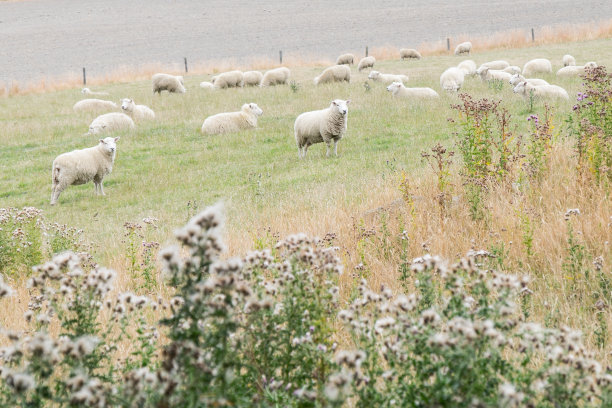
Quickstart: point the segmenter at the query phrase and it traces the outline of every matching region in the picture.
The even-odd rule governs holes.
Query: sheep
[[[496,70],[502,70],[510,66],[510,65],[507,61],[501,60],[496,60],[494,61],[490,61],[485,63],[480,66],[483,67],[488,67],[489,69]]]
[[[154,119],[155,115],[154,111],[148,107],[144,105],[136,105],[134,101],[128,98],[121,99],[121,109],[128,115],[134,119],[138,120],[143,119]]]
[[[404,48],[400,49],[400,57],[402,60],[407,59],[421,59],[422,57],[420,53],[415,49],[409,49]]]
[[[458,68],[464,72],[464,75],[474,76],[476,73],[477,68],[476,63],[472,60],[465,60],[463,61],[457,65],[457,69]]]
[[[598,65],[594,62],[589,62],[583,66],[567,66],[562,68],[557,71],[556,75],[561,77],[578,76],[584,74],[586,67],[594,68]]]
[[[330,152],[331,143],[333,140],[334,146],[334,153],[337,157],[337,146],[338,142],[343,136],[347,129],[348,106],[351,100],[343,100],[337,99],[332,101],[329,107],[321,110],[306,112],[299,115],[296,119],[294,126],[294,130],[295,138],[298,150],[298,157],[301,159],[306,157],[308,147],[317,143],[325,142],[327,146],[326,158]]]
[[[271,86],[283,84],[287,84],[290,77],[290,70],[285,67],[281,67],[273,69],[267,71],[264,75],[261,82],[260,87]]]
[[[74,104],[73,109],[76,112],[89,111],[110,110],[117,109],[117,104],[111,101],[96,99],[84,99],[79,101]]]
[[[513,89],[514,93],[521,94],[525,99],[529,99],[532,94],[534,97],[551,99],[556,98],[560,98],[565,100],[569,100],[569,96],[566,90],[561,87],[554,85],[545,85],[535,86],[530,84],[526,81],[522,81]]]
[[[406,88],[402,82],[394,82],[387,87],[387,91],[392,92],[393,97],[421,98],[439,98],[439,94],[431,88]]]
[[[529,61],[524,65],[522,73],[526,76],[530,76],[536,73],[552,73],[552,66],[551,62],[547,59],[540,58],[538,59],[534,59]]]
[[[464,42],[457,45],[454,52],[455,55],[460,55],[465,53],[470,54],[472,47],[472,43],[468,41],[469,42]]]
[[[161,92],[165,90],[171,93],[185,93],[184,81],[182,76],[176,76],[160,73],[158,73],[152,76],[153,91],[154,95],[157,91],[161,96]]]
[[[443,90],[448,91],[458,91],[462,87],[464,80],[464,71],[460,69],[455,67],[451,67],[446,70],[441,74],[440,79],[440,86]]]
[[[516,86],[519,82],[526,81],[530,84],[535,86],[544,85],[549,85],[549,83],[543,79],[531,78],[526,79],[526,78],[519,74],[513,74],[509,81],[510,85]]]
[[[482,66],[477,70],[477,74],[481,77],[482,82],[483,81],[500,80],[505,81],[509,81],[512,76],[510,73],[499,70],[493,70],[486,66]]]
[[[120,130],[126,128],[133,129],[135,126],[134,121],[127,115],[123,113],[115,112],[111,112],[99,116],[92,121],[90,125],[88,134],[97,134],[103,132]]]
[[[248,71],[244,73],[244,77],[243,84],[245,86],[259,86],[263,78],[263,74],[261,72],[257,71]]]
[[[204,81],[202,82],[201,82],[199,86],[204,89],[209,90],[214,90],[215,88],[213,83],[212,82]]]
[[[509,66],[501,70],[508,73],[509,73],[512,75],[521,73],[521,68],[517,66]]]
[[[407,82],[410,78],[406,75],[384,74],[374,70],[372,70],[368,76],[368,79],[372,79],[374,81],[380,81],[384,83],[401,82]]]
[[[50,204],[55,206],[60,195],[65,188],[71,185],[78,185],[87,183],[93,180],[96,194],[105,195],[102,183],[105,176],[111,173],[116,154],[116,143],[120,138],[107,137],[99,140],[99,144],[96,146],[64,153],[56,157],[52,165],[52,194]]]
[[[349,65],[353,65],[354,63],[355,57],[353,54],[347,53],[348,54],[343,54],[338,57],[336,61],[336,65],[345,65],[343,64]]]
[[[89,88],[85,87],[80,91],[84,94],[89,95],[95,95],[102,96],[109,95],[108,92],[94,92]]]
[[[213,83],[216,89],[222,89],[234,87],[243,87],[244,76],[243,72],[238,70],[226,72],[217,75],[213,77],[211,82]]]
[[[574,57],[568,54],[567,54],[563,56],[562,60],[564,67],[570,66],[574,66],[576,65],[576,61]]]
[[[335,65],[325,69],[320,75],[314,78],[314,84],[316,85],[333,82],[340,82],[345,81],[350,83],[351,75],[351,69],[346,65]]]
[[[262,116],[263,112],[256,103],[249,103],[242,106],[241,111],[221,113],[206,118],[202,125],[201,132],[210,135],[233,132],[237,132],[244,129],[255,128],[257,127],[258,116]]]
[[[365,69],[368,68],[373,68],[374,65],[376,61],[375,57],[371,56],[369,56],[361,59],[358,65],[358,71],[360,72]]]

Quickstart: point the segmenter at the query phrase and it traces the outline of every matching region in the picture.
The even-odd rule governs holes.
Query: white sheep
[[[509,66],[501,70],[508,73],[509,73],[512,75],[521,73],[521,68],[517,66]]]
[[[111,101],[96,99],[84,99],[79,101],[74,104],[73,109],[75,112],[90,111],[113,110],[118,108],[117,104]]]
[[[261,87],[272,86],[276,85],[287,84],[291,74],[289,69],[285,67],[278,68],[272,69],[266,72],[263,77],[260,85]]]
[[[547,59],[541,58],[537,58],[539,59],[534,59],[529,61],[524,65],[523,69],[522,74],[526,76],[530,76],[536,73],[552,73],[552,66],[551,62]]]
[[[353,54],[347,53],[339,56],[336,61],[336,65],[342,65],[346,64],[349,65],[353,65],[354,63],[355,57]]]
[[[199,84],[199,86],[202,88],[208,90],[214,90],[215,88],[213,83],[212,82],[204,81]]]
[[[439,94],[431,88],[406,88],[402,82],[394,82],[387,87],[387,91],[392,92],[393,97],[419,98],[439,98]]]
[[[249,103],[243,105],[240,111],[236,112],[232,112],[220,113],[206,118],[202,125],[201,132],[209,135],[233,132],[237,132],[244,129],[256,128],[257,124],[258,116],[262,116],[263,112],[256,103]]]
[[[465,60],[463,61],[457,65],[457,69],[458,68],[464,72],[464,75],[469,76],[474,76],[476,73],[477,68],[476,63],[472,60]]]
[[[567,66],[562,68],[557,71],[556,75],[561,77],[565,77],[578,76],[584,74],[586,68],[589,67],[593,68],[598,66],[595,62],[589,62],[583,66]]]
[[[510,80],[513,74],[504,71],[491,69],[485,66],[481,66],[477,71],[477,73],[481,78],[482,81],[501,80],[505,82]]]
[[[340,82],[345,81],[350,83],[351,75],[351,69],[346,65],[335,65],[325,69],[320,75],[314,78],[314,84],[316,85],[333,82]]]
[[[463,70],[455,67],[451,67],[446,70],[441,74],[440,79],[440,86],[443,90],[457,92],[463,85],[465,76]]]
[[[496,70],[502,70],[510,66],[510,65],[507,61],[503,60],[496,60],[494,61],[490,61],[485,63],[480,66],[483,67],[488,67],[489,69]]]
[[[576,65],[576,61],[574,57],[568,54],[567,54],[563,56],[562,60],[564,67],[569,66],[574,66]]]
[[[153,93],[159,93],[161,96],[161,92],[165,90],[171,93],[185,93],[184,81],[182,76],[176,76],[162,73],[158,73],[152,76]]]
[[[373,68],[374,65],[376,61],[375,57],[371,56],[369,56],[361,59],[358,65],[358,71],[360,72],[365,69],[368,68]]]
[[[337,99],[332,101],[329,107],[321,110],[306,112],[299,115],[296,119],[294,126],[294,130],[295,138],[298,150],[298,158],[305,158],[309,146],[318,143],[325,142],[327,146],[326,156],[329,156],[332,140],[334,144],[334,153],[337,157],[337,146],[338,142],[343,136],[347,128],[348,107],[350,100],[343,100]]]
[[[407,75],[395,74],[384,74],[377,71],[373,70],[368,74],[368,79],[372,79],[374,81],[379,81],[384,83],[401,82],[408,82],[409,78]]]
[[[131,117],[136,120],[147,119],[154,119],[155,115],[154,111],[145,105],[136,105],[134,101],[128,98],[121,99],[121,110]]]
[[[103,132],[116,131],[127,128],[132,130],[135,126],[134,122],[127,114],[116,112],[111,112],[99,116],[92,121],[90,125],[88,134],[98,134]]]
[[[216,89],[222,89],[234,87],[242,87],[244,79],[244,72],[237,70],[226,72],[217,75],[213,77],[211,81],[214,85]]]
[[[86,87],[81,90],[81,91],[83,94],[90,95],[95,95],[102,96],[109,95],[108,92],[97,92],[91,91],[91,89]]]
[[[561,87],[554,85],[544,85],[536,86],[529,84],[526,80],[516,85],[513,91],[523,96],[524,99],[529,99],[532,94],[534,97],[548,99],[560,98],[565,100],[569,100],[569,96],[566,90]]]
[[[263,74],[261,72],[257,71],[246,71],[248,72],[244,72],[244,76],[243,85],[246,86],[258,86],[260,85],[263,78]]]
[[[460,55],[465,53],[470,54],[470,53],[472,49],[472,43],[468,41],[464,42],[457,45],[454,52],[455,55]]]
[[[87,183],[93,180],[96,194],[105,195],[102,183],[105,176],[111,173],[116,153],[116,143],[120,137],[100,139],[97,146],[61,154],[53,161],[52,168],[52,188],[51,205],[56,204],[59,197],[63,190],[71,185],[78,185]]]
[[[404,48],[400,49],[400,57],[402,60],[407,59],[421,59],[422,57],[420,53],[415,49],[409,49]]]
[[[517,85],[522,81],[526,81],[530,84],[535,86],[544,85],[548,85],[550,84],[546,81],[542,79],[534,78],[526,78],[523,76],[519,74],[513,74],[509,81],[510,85],[516,86]]]

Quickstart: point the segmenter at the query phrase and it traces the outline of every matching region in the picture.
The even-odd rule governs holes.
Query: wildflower
[[[10,372],[6,374],[4,379],[7,385],[13,389],[16,393],[21,394],[26,392],[31,389],[35,387],[35,382],[34,378],[30,375],[25,373],[14,373]]]
[[[394,324],[395,324],[395,320],[391,317],[386,317],[384,318],[378,319],[375,323],[375,332],[379,335],[383,333],[384,329],[386,329],[390,327]]]

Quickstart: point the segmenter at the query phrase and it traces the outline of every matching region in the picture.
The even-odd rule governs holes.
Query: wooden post
[[[365,51],[365,56],[368,57],[369,53],[368,54],[369,49],[368,51],[368,46],[366,46]]]
[[[83,72],[83,85],[86,85],[86,69],[84,66],[82,70]]]
[[[532,28],[531,30],[532,42],[536,41],[535,40],[534,29]]]
[[[279,59],[281,65],[283,62],[283,53],[281,49],[279,52]]]
[[[450,51],[450,38],[447,38],[447,50]]]
[[[184,59],[185,72],[188,73],[188,68],[187,59],[185,56]]]

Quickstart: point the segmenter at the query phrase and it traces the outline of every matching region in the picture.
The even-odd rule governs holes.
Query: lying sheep
[[[562,60],[564,67],[570,66],[574,66],[576,65],[576,61],[574,57],[568,54],[567,54],[563,56]]]
[[[96,99],[84,99],[74,104],[73,109],[75,112],[92,111],[105,111],[117,109],[117,104],[111,101]]]
[[[333,82],[340,82],[345,81],[350,83],[351,75],[351,69],[346,65],[335,65],[325,69],[320,75],[314,78],[314,84],[316,85]]]
[[[455,55],[460,55],[465,53],[470,54],[472,47],[472,43],[468,41],[469,42],[464,42],[457,45],[454,52]]]
[[[154,119],[155,115],[154,111],[148,107],[144,105],[136,105],[134,101],[128,98],[121,99],[121,108],[125,113],[131,117],[136,120],[147,119]]]
[[[566,90],[561,87],[554,85],[544,85],[536,86],[529,84],[526,80],[518,84],[514,89],[514,93],[517,93],[521,95],[526,99],[529,99],[531,95],[538,98],[547,99],[551,99],[560,98],[565,100],[569,100],[569,96]]]
[[[112,112],[101,115],[94,119],[90,125],[88,134],[98,134],[104,132],[115,131],[125,129],[133,129],[135,126],[134,121],[127,115],[123,113]]]
[[[257,127],[258,116],[262,116],[263,112],[256,103],[249,103],[242,106],[241,111],[221,113],[206,118],[202,125],[201,132],[209,135],[233,132],[237,132],[244,129],[255,128]]]
[[[101,96],[110,95],[106,92],[94,92],[89,89],[91,88],[84,87],[81,92],[84,94],[89,95],[96,95]]]
[[[518,85],[520,82],[525,81],[532,85],[536,86],[543,85],[548,85],[550,84],[546,81],[542,79],[532,78],[526,78],[519,74],[515,74],[510,78],[509,83],[514,86]]]
[[[326,156],[329,156],[332,140],[334,144],[334,153],[337,157],[337,146],[338,142],[343,136],[347,128],[347,124],[348,106],[351,100],[343,100],[337,99],[332,101],[330,106],[326,109],[308,112],[303,113],[297,117],[294,126],[294,130],[295,138],[298,150],[298,158],[305,158],[309,146],[318,143],[325,142],[327,146]]]
[[[368,76],[368,79],[372,79],[374,81],[379,81],[384,83],[401,82],[407,82],[409,79],[408,75],[384,74],[374,70],[372,70]]]
[[[497,60],[493,61],[490,61],[485,63],[480,66],[483,67],[487,67],[493,70],[502,70],[510,66],[510,65],[507,61],[501,60]]]
[[[358,65],[358,71],[360,72],[364,69],[369,68],[373,68],[374,64],[375,64],[376,60],[373,56],[369,56],[361,59]]]
[[[517,66],[509,66],[505,68],[502,71],[509,73],[512,75],[521,73],[521,68]]]
[[[234,87],[243,87],[244,76],[243,72],[238,70],[226,72],[217,75],[213,77],[211,82],[213,83],[216,89],[224,89]]]
[[[176,76],[160,73],[158,73],[152,76],[153,91],[154,95],[156,92],[160,94],[164,90],[170,93],[185,93],[186,91],[184,85],[183,76]]]
[[[464,71],[460,69],[455,67],[451,67],[446,70],[441,74],[440,79],[440,85],[443,90],[448,91],[456,92],[462,87],[464,80]]]
[[[287,84],[290,77],[290,70],[284,66],[279,68],[271,69],[266,72],[263,77],[260,85],[261,87],[278,85],[283,84]]]
[[[420,53],[415,49],[409,49],[404,48],[400,49],[400,57],[402,60],[407,59],[421,59],[422,57]]]
[[[476,63],[472,60],[465,60],[458,64],[457,68],[458,68],[464,72],[464,75],[469,76],[474,76],[476,73],[477,68]]]
[[[595,62],[589,62],[583,66],[567,66],[562,68],[557,71],[556,75],[562,77],[578,76],[584,74],[586,68],[589,67],[593,68],[598,66]]]
[[[552,73],[552,66],[551,62],[547,59],[540,58],[538,59],[534,59],[529,61],[524,65],[523,69],[522,74],[526,76],[530,76],[536,73]]]
[[[60,195],[65,188],[71,185],[78,185],[87,183],[93,180],[96,194],[105,195],[102,183],[105,176],[111,173],[116,153],[116,143],[119,139],[119,137],[112,138],[108,137],[100,140],[97,146],[61,154],[53,161],[52,168],[52,194],[50,204],[55,206]]]
[[[204,81],[199,84],[199,85],[201,88],[209,90],[214,90],[215,88],[213,83],[212,82]]]
[[[257,71],[248,71],[244,73],[243,85],[246,86],[258,86],[260,85],[263,78],[263,74],[261,72]]]
[[[353,65],[354,63],[355,57],[353,54],[347,53],[348,54],[343,54],[338,57],[336,61],[336,65],[345,65],[343,64],[349,65]]]
[[[485,66],[481,66],[477,71],[477,73],[481,78],[482,81],[501,80],[505,82],[510,80],[513,74],[504,71],[491,69]]]
[[[439,94],[431,88],[406,88],[402,82],[394,82],[387,87],[387,91],[392,92],[393,97],[419,98],[439,98]]]

